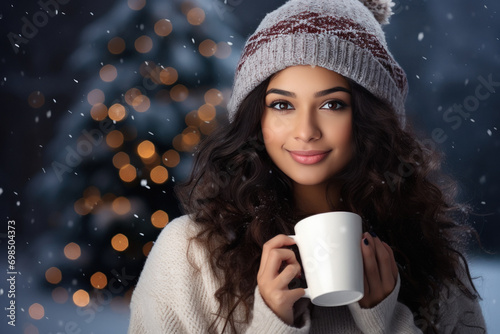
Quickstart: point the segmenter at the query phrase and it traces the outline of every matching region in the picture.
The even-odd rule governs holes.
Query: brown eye
[[[270,104],[268,107],[273,109],[282,111],[286,110],[290,110],[294,108],[293,107],[290,103],[282,101],[278,101]]]
[[[288,105],[286,103],[282,102],[278,103],[275,107],[278,109],[288,109]]]
[[[336,110],[340,110],[347,106],[344,102],[336,100],[332,100],[334,101],[329,101],[324,104],[321,108],[322,109]]]

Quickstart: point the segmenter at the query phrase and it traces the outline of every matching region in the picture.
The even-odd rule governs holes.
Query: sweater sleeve
[[[149,255],[133,294],[130,306],[131,310],[131,316],[128,334],[147,334],[176,333],[191,334],[208,333],[210,326],[215,319],[219,305],[214,296],[215,292],[219,286],[219,282],[208,264],[206,251],[193,242],[189,248],[189,238],[196,235],[192,221],[186,217],[181,217],[168,224],[162,231]],[[249,324],[242,321],[243,310],[235,312],[237,332],[246,334],[275,333],[299,334],[308,333],[310,327],[309,312],[301,312],[304,325],[299,329],[286,324],[270,310],[263,300],[257,287],[254,293],[254,303]],[[218,322],[216,332],[222,332],[223,323]]]
[[[432,315],[439,314],[436,326],[440,333],[486,333],[486,326],[479,302],[479,296],[469,297],[454,284],[449,287],[442,290],[440,302],[432,302],[427,309],[421,312],[427,312]],[[458,276],[465,286],[470,291],[475,292],[469,281],[463,267]],[[421,324],[424,329],[428,327],[428,323],[419,314]]]
[[[193,257],[188,260],[189,239],[196,234],[190,219],[185,216],[171,222],[163,229],[149,254],[130,303],[131,315],[128,334],[194,333],[207,333],[217,311],[218,306],[213,295],[216,289],[216,285],[212,275],[207,271],[206,258],[202,259],[203,254],[195,246],[189,253]]]
[[[397,301],[400,288],[400,278],[399,276],[394,290],[384,300],[374,307],[369,309],[365,309],[360,307],[359,303],[350,304],[349,308],[357,326],[364,334],[390,333],[399,333],[404,334],[423,333],[415,324],[413,315],[409,308],[403,304]]]
[[[257,286],[254,295],[254,302],[253,317],[249,325],[248,331],[245,333],[262,333],[285,334],[302,334],[309,333],[310,327],[311,326],[309,312],[306,310],[302,310],[297,316],[301,318],[303,325],[299,328],[290,326],[282,321],[267,305],[263,299]]]
[[[357,326],[364,334],[387,333],[419,333],[426,332],[431,325],[427,319],[430,318],[438,318],[434,324],[439,333],[447,334],[452,333],[486,333],[486,327],[480,306],[477,298],[470,298],[463,293],[459,288],[454,285],[443,290],[440,295],[440,298],[433,301],[425,308],[420,308],[418,312],[412,313],[408,307],[397,301],[400,285],[400,279],[399,277],[395,288],[391,294],[374,308],[366,309],[361,308],[358,303],[350,304],[349,308]],[[462,273],[461,278],[468,288],[473,292],[466,276]]]

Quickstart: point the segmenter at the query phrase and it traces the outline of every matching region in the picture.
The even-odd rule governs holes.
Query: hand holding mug
[[[295,227],[296,236],[278,235],[264,244],[260,266],[257,278],[258,286],[263,299],[273,312],[285,322],[291,325],[294,320],[293,307],[296,301],[302,297],[310,298],[313,304],[321,306],[337,306],[349,304],[358,301],[362,308],[373,308],[392,292],[397,282],[398,272],[393,253],[390,247],[373,234],[361,233],[361,219],[357,214],[346,212],[330,212],[309,217],[299,222]],[[308,288],[304,289],[300,288],[289,290],[288,285],[293,279],[300,276],[301,269],[294,252],[286,247],[297,243],[301,256]],[[361,248],[358,242],[361,238]]]
[[[364,232],[361,244],[364,272],[364,297],[358,302],[362,308],[370,308],[375,306],[388,296],[393,290],[396,284],[398,275],[398,270],[392,249],[388,245],[373,234]]]
[[[301,268],[293,251],[285,247],[295,244],[294,240],[284,235],[278,235],[265,243],[263,247],[261,261],[257,277],[258,288],[262,297],[270,309],[287,324],[292,325],[294,321],[293,307],[296,301],[304,295],[304,289],[300,288],[290,290],[287,285],[295,278],[300,276],[301,272]]]

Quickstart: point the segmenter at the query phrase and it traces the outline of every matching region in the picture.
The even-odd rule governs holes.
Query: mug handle
[[[311,299],[310,295],[309,290],[308,288],[305,288],[305,294],[300,298],[306,298]],[[296,235],[286,235],[291,238],[297,242],[298,241]]]

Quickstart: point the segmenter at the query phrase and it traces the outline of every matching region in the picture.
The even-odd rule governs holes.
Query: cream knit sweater
[[[208,329],[215,317],[218,307],[214,294],[218,287],[218,281],[208,264],[207,252],[193,241],[188,253],[188,239],[196,234],[197,227],[187,215],[173,221],[163,229],[149,255],[131,300],[131,315],[129,334],[139,334],[184,333],[201,334],[208,333]],[[420,314],[436,312],[438,303],[443,311],[440,315],[439,329],[443,333],[482,333],[483,331],[470,327],[475,325],[486,329],[479,304],[454,291],[450,291],[441,299],[420,312],[415,318],[409,308],[397,301],[400,285],[399,278],[395,289],[388,297],[372,309],[362,309],[357,302],[348,306],[327,308],[314,306],[311,311],[306,307],[302,307],[300,312],[296,312],[296,316],[301,317],[304,325],[300,328],[289,326],[280,320],[267,306],[256,287],[252,316],[249,323],[237,322],[237,333],[288,333],[292,334],[311,333],[422,333],[416,325],[425,330],[427,325]],[[243,309],[238,309],[237,319],[243,319]],[[297,303],[308,304],[308,299],[302,299]],[[216,332],[221,332],[222,324]],[[191,261],[186,258],[189,253]]]

